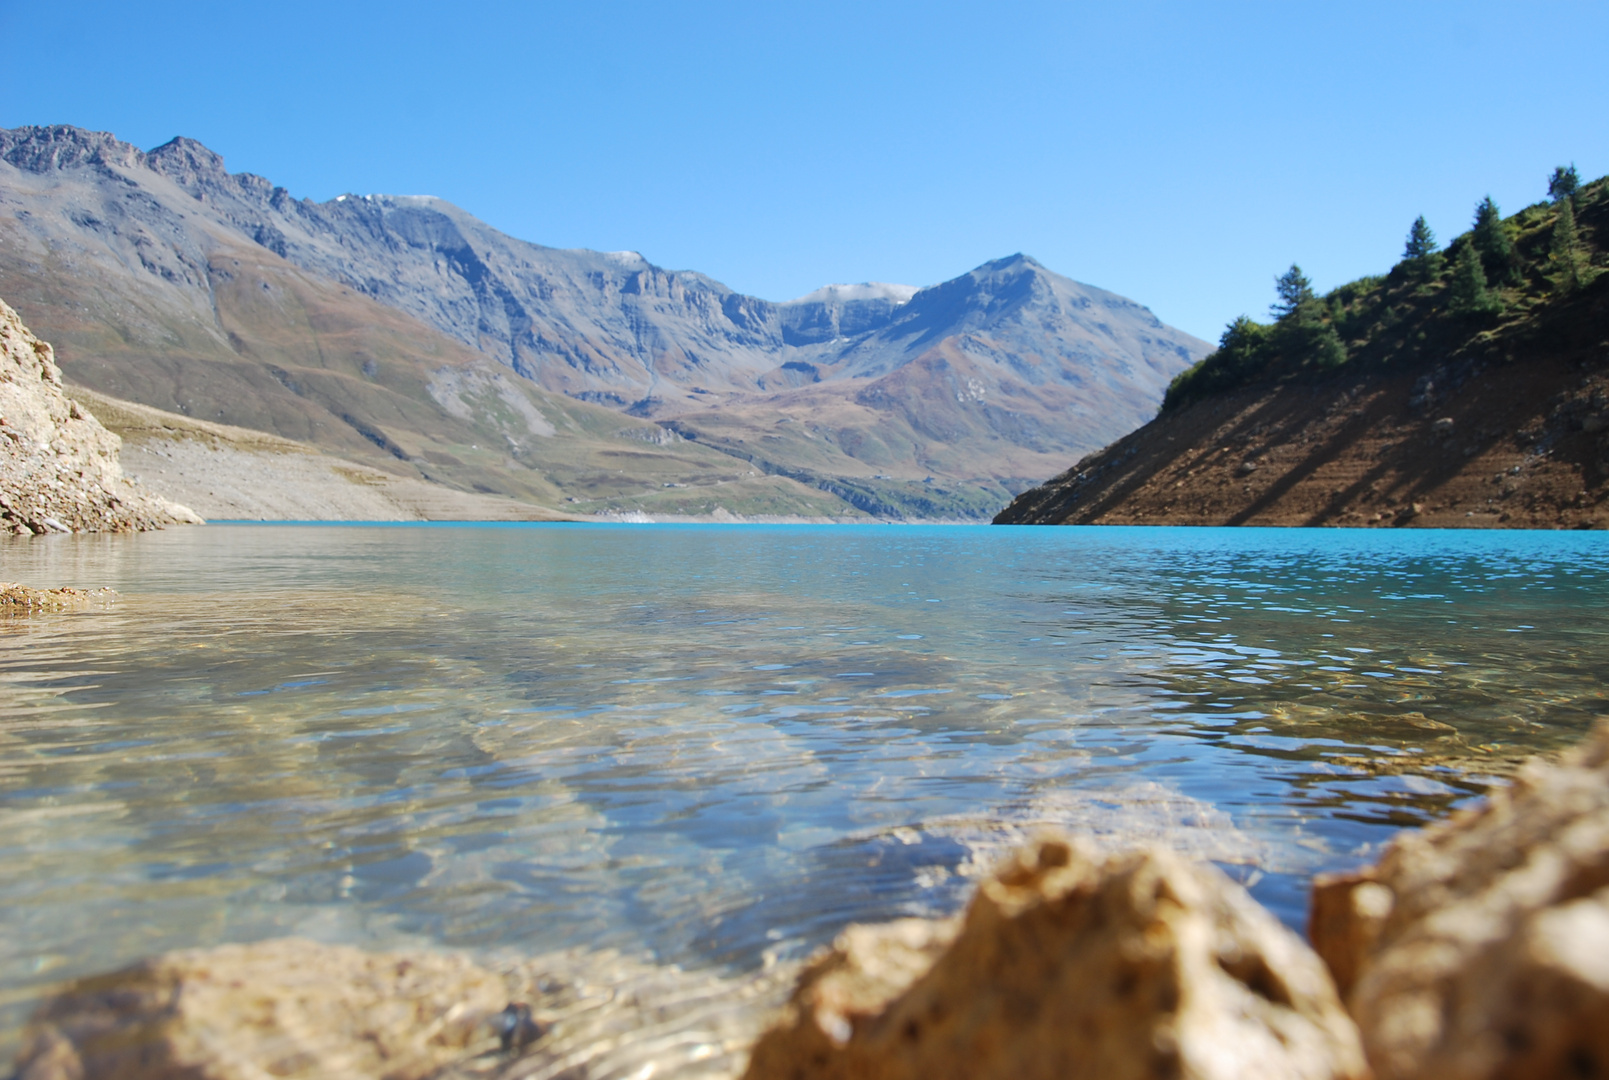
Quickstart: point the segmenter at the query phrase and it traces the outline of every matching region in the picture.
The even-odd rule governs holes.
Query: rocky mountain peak
[[[996,321],[1011,310],[1055,293],[1055,276],[1030,256],[1016,254],[985,263],[966,274],[920,291],[912,297],[901,316],[912,325],[977,328],[986,322]]]
[[[69,125],[43,125],[0,130],[0,159],[24,171],[40,173],[85,166],[118,166],[126,168],[144,164],[145,155],[142,151],[108,133],[89,131]]]
[[[1036,259],[1023,253],[1019,252],[986,262],[979,267],[978,271],[998,272],[1008,270],[1046,272],[1046,267]]]
[[[166,177],[198,200],[221,197],[241,200],[254,211],[271,202],[281,205],[290,201],[288,193],[263,177],[247,172],[229,173],[222,156],[195,139],[179,136],[145,154],[145,164],[153,171]],[[263,226],[260,220],[247,221],[237,218],[236,223],[251,232]],[[272,243],[265,243],[269,248],[277,250]]]
[[[151,150],[146,156],[146,163],[150,168],[174,181],[187,190],[194,188],[199,180],[206,178],[215,182],[226,180],[228,176],[223,157],[198,141],[184,136],[179,136]]]

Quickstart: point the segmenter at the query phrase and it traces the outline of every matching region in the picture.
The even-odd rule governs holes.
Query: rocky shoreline
[[[747,979],[700,975],[607,954],[576,953],[490,966],[447,952],[381,954],[290,939],[176,952],[64,987],[34,1014],[15,1080],[231,1080],[262,1077],[380,1078],[743,1077],[747,1080],[886,1078],[1180,1077],[1231,1080],[1281,1077],[1404,1080],[1609,1076],[1609,724],[1605,724],[1558,762],[1533,761],[1476,807],[1393,840],[1375,865],[1314,882],[1309,946],[1215,868],[1158,848],[1103,853],[1083,838],[1044,835],[1005,861],[958,918],[850,927],[798,972],[780,964]]]
[[[50,533],[143,531],[181,522],[198,523],[202,520],[189,509],[161,498],[124,475],[118,456],[120,440],[76,402],[67,398],[51,346],[35,337],[14,310],[0,300],[0,531],[24,536]]]

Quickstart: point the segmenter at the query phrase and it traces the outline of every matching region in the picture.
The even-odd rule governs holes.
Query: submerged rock
[[[1359,1026],[1370,1061],[1380,1080],[1482,1080],[1501,1077],[1609,1077],[1609,725],[1601,725],[1588,741],[1554,765],[1536,761],[1520,769],[1511,788],[1495,790],[1483,804],[1431,827],[1399,835],[1374,867],[1315,881],[1310,932],[1315,946],[1329,964]]]
[[[261,1077],[413,1080],[438,1075],[445,1067],[499,1046],[492,1021],[510,1002],[510,980],[451,953],[379,954],[291,939],[256,944],[174,952],[117,973],[81,980],[38,1012],[17,1074],[18,1080],[175,1080],[180,1077],[213,1080],[257,1080]]]
[[[14,1080],[470,1080],[652,1076],[657,1080],[728,1080],[739,1070],[765,1018],[782,1002],[797,967],[783,965],[746,977],[687,971],[606,950],[575,950],[492,966],[458,954],[433,951],[377,953],[295,939],[172,952],[113,973],[78,980],[42,1005],[29,1024]]]
[[[960,923],[898,922],[885,927],[854,927],[806,969],[779,1023],[758,1040],[746,1080],[945,1078],[1017,1080],[1084,1077],[1117,1080],[1162,1077],[1237,1080],[1366,1076],[1359,1040],[1318,957],[1218,870],[1157,850],[1105,856],[1072,841],[1045,838],[1014,858],[978,894]]]
[[[103,603],[115,598],[116,593],[108,588],[88,590],[68,587],[53,589],[38,589],[11,582],[0,582],[0,615],[6,615],[39,611],[61,611],[90,606],[97,603]]]
[[[120,440],[78,404],[66,398],[51,347],[30,333],[15,311],[0,300],[0,532],[31,534],[154,529],[172,523],[201,521],[191,510],[160,498],[124,476],[118,458]]]

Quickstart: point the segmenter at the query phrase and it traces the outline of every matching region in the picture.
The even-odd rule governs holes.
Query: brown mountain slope
[[[192,227],[182,243],[141,245],[112,230],[89,229],[74,246],[45,244],[0,213],[0,292],[56,346],[66,380],[97,392],[199,419],[248,428],[304,442],[403,478],[433,482],[464,492],[496,492],[534,504],[574,511],[706,512],[714,497],[736,513],[823,515],[854,513],[838,499],[785,477],[769,477],[723,453],[667,435],[657,424],[551,393],[406,314],[308,273],[222,229]],[[92,206],[78,212],[85,219],[116,216],[110,207]]]
[[[1342,372],[1327,379],[1263,382],[1220,393],[1169,412],[1016,500],[995,519],[1000,524],[1141,524],[1609,528],[1609,276],[1605,274],[1571,299],[1550,301],[1545,314],[1484,333],[1444,359]]]

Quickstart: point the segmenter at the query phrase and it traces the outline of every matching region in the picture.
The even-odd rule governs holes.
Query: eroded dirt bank
[[[1401,374],[1245,388],[1171,412],[1015,500],[995,521],[1004,524],[1142,524],[1570,528],[1609,527],[1609,347],[1524,363],[1470,360]]]

